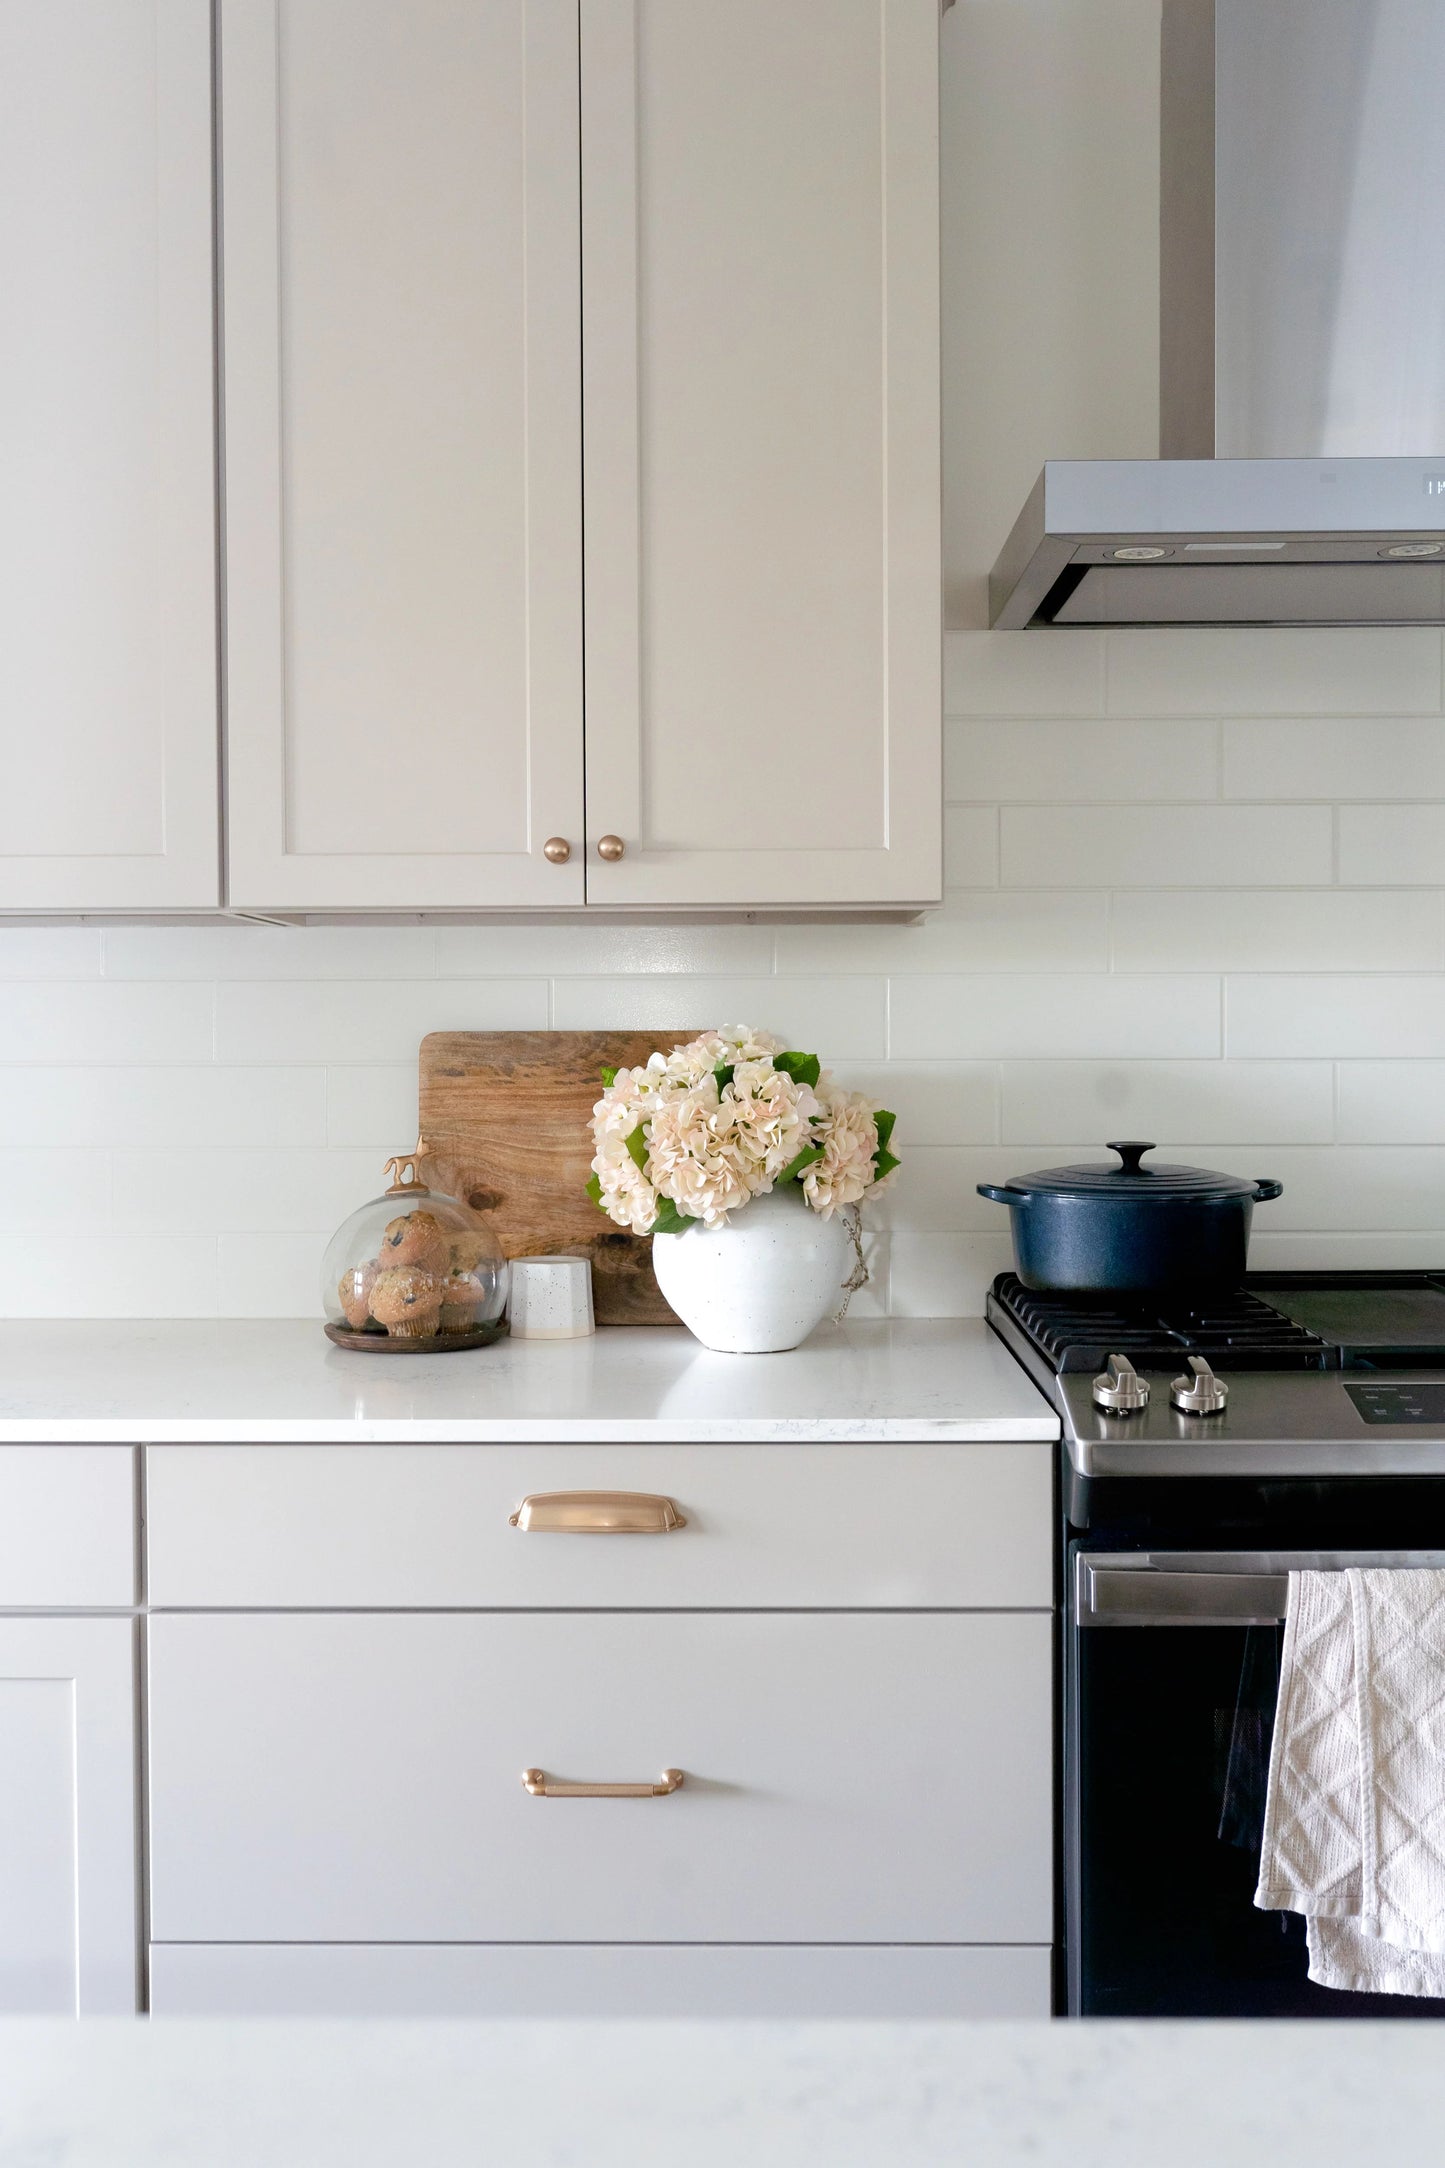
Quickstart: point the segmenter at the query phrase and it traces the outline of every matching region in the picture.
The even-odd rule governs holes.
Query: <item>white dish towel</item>
[[[1331,1988],[1445,1998],[1445,1571],[1354,1567],[1344,1572],[1291,1572],[1278,1708],[1273,1738],[1256,1906],[1306,1915],[1310,1979]]]

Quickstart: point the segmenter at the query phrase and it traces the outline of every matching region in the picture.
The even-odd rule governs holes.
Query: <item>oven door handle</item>
[[[1081,1557],[1077,1617],[1081,1628],[1115,1625],[1156,1626],[1260,1625],[1280,1622],[1285,1616],[1288,1587],[1288,1574],[1160,1572],[1143,1568],[1094,1566]]]
[[[1290,1569],[1340,1571],[1352,1566],[1445,1569],[1445,1553],[1437,1552],[1288,1553],[1267,1558],[1238,1554],[1232,1561],[1178,1554],[1124,1556],[1076,1553],[1075,1619],[1080,1628],[1112,1626],[1230,1626],[1280,1624],[1286,1615]]]

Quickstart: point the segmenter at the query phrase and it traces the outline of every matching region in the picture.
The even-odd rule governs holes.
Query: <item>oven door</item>
[[[1254,1909],[1263,1803],[1290,1569],[1445,1565],[1445,1552],[1107,1553],[1073,1545],[1069,1558],[1065,1781],[1066,1933],[1070,2014],[1090,2016],[1445,2016],[1445,2002],[1335,1992],[1308,1981],[1303,1917]]]

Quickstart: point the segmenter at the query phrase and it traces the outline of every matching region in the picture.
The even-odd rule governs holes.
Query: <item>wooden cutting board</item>
[[[656,1050],[668,1050],[698,1034],[685,1030],[617,1032],[437,1032],[422,1040],[419,1070],[419,1117],[427,1180],[483,1209],[509,1258],[541,1254],[585,1255],[591,1260],[597,1323],[646,1325],[679,1322],[657,1288],[650,1261],[651,1242],[613,1225],[585,1195],[593,1149],[589,1115],[600,1093],[602,1067],[637,1066]]]

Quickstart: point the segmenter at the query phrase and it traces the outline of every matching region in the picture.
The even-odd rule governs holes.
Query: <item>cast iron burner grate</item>
[[[1243,1288],[1192,1303],[1185,1299],[1132,1306],[1085,1302],[1074,1296],[1031,1292],[1013,1273],[998,1276],[988,1296],[987,1314],[994,1324],[1010,1319],[1059,1374],[1101,1370],[1109,1353],[1124,1353],[1140,1368],[1164,1368],[1190,1352],[1233,1369],[1322,1369],[1335,1366],[1336,1352],[1323,1340]]]

